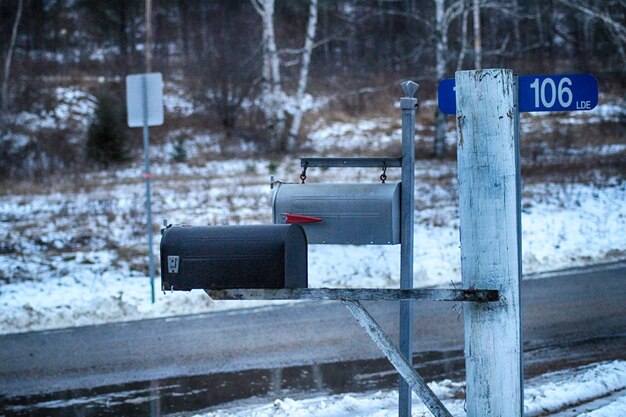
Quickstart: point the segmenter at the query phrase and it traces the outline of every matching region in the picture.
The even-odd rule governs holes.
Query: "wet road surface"
[[[325,302],[209,314],[4,336],[0,336],[0,415],[146,415],[196,410],[234,401],[254,401],[257,397],[349,392],[395,387],[398,377],[341,303]],[[525,281],[523,287],[525,355],[527,375],[598,360],[623,358],[626,346],[626,264],[615,264],[599,268],[574,270],[553,274],[549,278]],[[414,327],[416,362],[426,378],[456,377],[463,374],[463,334],[461,307],[451,303],[419,302],[415,306]],[[398,307],[394,302],[366,303],[373,315],[393,338],[397,338]]]
[[[300,398],[331,394],[350,393],[397,388],[398,375],[386,359],[373,359],[269,369],[259,369],[235,372],[172,378],[87,389],[62,391],[49,394],[3,398],[0,413],[18,417],[58,417],[72,415],[89,417],[102,416],[159,416],[180,413],[189,413],[262,402],[270,402],[276,398]],[[603,338],[552,344],[534,348],[525,352],[525,376],[529,378],[547,372],[579,366],[601,361],[623,358],[626,351],[626,335],[619,337]],[[414,359],[418,373],[428,380],[464,379],[464,359],[462,351],[444,351],[415,354]]]

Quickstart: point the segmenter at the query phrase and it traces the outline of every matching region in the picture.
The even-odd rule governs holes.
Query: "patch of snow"
[[[621,103],[608,103],[598,104],[594,109],[585,111],[553,112],[531,112],[525,113],[530,117],[527,119],[521,118],[522,128],[531,129],[533,125],[536,125],[537,119],[555,118],[556,122],[560,124],[569,124],[578,125],[594,123],[609,122],[618,122],[626,117],[626,104]],[[544,130],[535,128],[534,130]]]
[[[325,97],[315,97],[310,94],[305,93],[301,102],[298,103],[295,96],[290,96],[285,94],[282,99],[283,103],[285,109],[288,114],[294,114],[299,104],[301,108],[305,112],[319,110],[325,107],[329,103],[329,99]]]
[[[89,53],[88,59],[92,61],[103,62],[108,54],[112,52],[110,49],[101,48],[97,48],[95,49]]]
[[[586,260],[599,259],[610,255],[611,251],[618,251],[617,255],[623,257],[626,244],[622,233],[615,232],[626,228],[626,183],[607,187],[601,190],[593,186],[574,184],[557,185],[553,184],[545,184],[526,187],[525,192],[533,195],[523,199],[522,230],[522,250],[524,273],[530,273],[545,270],[564,268],[580,264],[586,264]]]
[[[151,304],[149,279],[144,276],[135,276],[131,273],[117,270],[109,270],[107,262],[83,265],[77,260],[77,266],[71,270],[67,270],[65,276],[48,279],[44,282],[27,282],[3,284],[0,294],[1,305],[0,325],[2,329],[20,329],[39,330],[106,323],[114,321],[127,321],[149,318],[242,308],[249,308],[268,304],[260,302],[242,302],[236,301],[232,304],[213,301],[201,291],[166,293],[160,292],[160,279],[154,280],[157,290],[155,303]],[[289,302],[272,302],[276,304],[284,304]]]
[[[543,375],[533,380],[531,384],[524,388],[525,406],[524,405],[525,415],[530,417],[556,411],[564,407],[591,400],[615,391],[626,388],[626,361],[612,361],[614,362],[601,363],[580,368],[575,371],[562,371]]]
[[[94,113],[96,100],[94,96],[76,88],[62,87],[56,87],[53,92],[54,102],[54,107],[51,109],[35,111],[25,111],[17,114],[15,120],[15,124],[25,128],[30,132],[35,133],[42,129],[61,129],[74,128],[85,129]]]
[[[593,399],[626,387],[626,361],[615,361],[596,364],[581,368],[546,374],[525,382],[524,402],[525,415],[529,417],[541,415],[557,410],[563,407]],[[312,398],[299,399],[285,398],[277,399],[268,404],[235,407],[220,409],[208,413],[198,414],[194,417],[277,417],[284,416],[307,417],[312,416],[335,417],[361,416],[380,417],[391,417],[397,415],[398,395],[396,390],[388,390],[366,393],[334,395],[323,395]],[[438,382],[429,382],[429,386],[454,417],[465,417],[464,404],[465,388],[465,383],[446,380]],[[583,416],[588,417],[622,417],[624,414],[615,414],[623,403],[623,397],[615,402]],[[427,409],[414,394],[412,416],[430,415]]]
[[[397,416],[398,398],[397,391],[389,390],[363,394],[359,393],[326,396],[296,400],[289,398],[277,399],[272,403],[263,405],[220,410],[194,416],[197,417],[280,417],[284,416],[303,417],[350,417],[355,416],[388,417]],[[445,380],[440,382],[430,382],[429,386],[444,403],[454,416],[459,416],[463,414],[463,401],[452,399],[453,395],[463,391],[463,384]],[[416,416],[429,415],[428,411],[415,394],[413,394],[413,410],[412,415]]]
[[[8,155],[12,155],[20,151],[30,143],[31,139],[29,136],[23,134],[17,133],[10,133],[0,137],[0,145],[6,146],[6,150]]]
[[[583,413],[578,416],[580,417],[623,417],[626,413],[626,392],[622,396],[607,405],[592,411]]]
[[[160,145],[151,145],[150,150],[151,160],[161,162],[171,162],[176,152],[176,146],[180,142],[186,154],[187,160],[202,158],[208,159],[220,155],[222,151],[222,144],[223,136],[216,134],[201,134],[203,135],[194,134],[192,130],[187,128],[182,128],[169,133],[165,143]],[[189,165],[181,164],[176,167],[178,171],[187,169]]]
[[[172,89],[166,89],[163,96],[163,101],[166,112],[170,114],[175,114],[179,116],[186,117],[190,116],[197,111],[196,107],[193,102],[186,97],[182,92]]]
[[[310,149],[322,153],[335,150],[349,150],[358,149],[381,150],[386,149],[390,146],[399,144],[398,138],[401,137],[401,130],[400,126],[395,126],[396,121],[386,118],[378,118],[380,119],[360,120],[353,123],[341,122],[335,122],[328,125],[318,123],[309,134],[303,148]]]
[[[58,104],[55,109],[55,116],[60,119],[65,120],[71,117],[75,117],[81,120],[88,119],[93,114],[95,107],[95,98],[94,96],[76,88],[58,87],[53,90]]]

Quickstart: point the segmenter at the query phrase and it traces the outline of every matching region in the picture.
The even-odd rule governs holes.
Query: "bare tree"
[[[106,1],[76,0],[76,6],[68,6],[68,8],[82,9],[84,17],[88,23],[83,27],[89,31],[93,31],[99,41],[115,43],[118,50],[116,63],[108,69],[117,75],[129,73],[136,68],[135,63],[138,57],[136,48],[137,40],[136,36],[138,27],[144,23],[144,15],[142,11],[143,1],[110,0]]]
[[[280,68],[282,64],[276,42],[274,27],[274,0],[251,0],[253,6],[262,19],[263,29],[263,38],[262,95],[263,107],[268,124],[268,130],[270,134],[270,142],[273,150],[286,149],[292,152],[297,146],[297,136],[300,129],[303,113],[302,101],[307,87],[311,55],[315,46],[314,41],[317,25],[317,18],[318,0],[311,0],[309,4],[309,16],[303,49],[298,51],[301,55],[301,62],[299,78],[295,96],[296,106],[293,112],[293,117],[288,136],[285,135],[286,129],[287,101],[281,78]]]
[[[468,23],[469,9],[463,1],[463,12],[461,28],[461,45],[458,58],[457,63],[456,71],[460,71],[462,69],[466,51],[467,51],[467,41]]]
[[[446,3],[446,0],[434,0],[435,6],[435,24],[436,42],[435,65],[437,83],[445,78],[451,54],[449,48],[449,38],[448,33],[451,25],[457,17],[462,16],[461,29],[461,44],[456,69],[461,70],[467,46],[467,20],[470,6],[466,4],[466,0],[457,0]],[[483,51],[481,43],[480,22],[480,8],[508,10],[508,6],[504,6],[496,1],[473,0],[474,48],[474,68],[481,68]],[[445,146],[446,126],[447,117],[437,107],[435,118],[435,136],[433,146],[433,156],[442,158],[446,152]]]
[[[515,50],[518,54],[521,49],[521,42],[520,23],[519,25],[521,11],[519,5],[519,0],[513,0],[513,17],[512,15],[513,23]]]
[[[190,92],[199,104],[207,106],[217,118],[227,137],[232,137],[243,113],[242,108],[244,102],[257,94],[256,90],[260,82],[258,75],[260,67],[259,63],[262,52],[259,47],[258,37],[260,32],[254,24],[256,17],[249,9],[245,10],[241,9],[231,10],[216,6],[211,9],[205,8],[205,13],[201,16],[201,20],[209,20],[209,23],[199,23],[207,26],[206,38],[200,40],[202,46],[198,48],[197,58],[186,67],[186,78]],[[263,108],[269,113],[271,109]]]
[[[579,0],[558,0],[560,4],[573,9],[587,16],[597,20],[603,25],[610,34],[615,45],[623,61],[626,61],[626,25],[624,22],[626,6],[626,0],[599,1]],[[611,13],[610,7],[614,7],[618,10],[621,10],[621,13]]]
[[[145,23],[146,27],[145,48],[145,56],[146,72],[148,73],[152,72],[152,46],[153,42],[152,19],[152,0],[145,0]]]
[[[308,82],[308,77],[310,64],[310,60],[313,48],[317,24],[317,18],[318,0],[310,0],[309,9],[309,18],[305,37],[305,41],[302,53],[302,60],[300,69],[300,73],[296,95],[296,106],[290,128],[287,146],[287,151],[292,151],[296,149],[297,145],[297,138],[300,128],[303,115],[303,110],[302,103]]]
[[[270,141],[272,149],[277,150],[282,147],[282,140],[285,131],[286,115],[284,101],[284,93],[282,89],[280,67],[280,59],[277,49],[273,22],[274,16],[275,4],[274,0],[250,0],[253,6],[262,19],[263,35],[263,56],[262,77],[263,107],[268,123],[268,130],[270,133]]]
[[[435,6],[436,53],[435,54],[436,62],[435,66],[436,70],[436,79],[438,83],[445,78],[448,64],[449,47],[448,42],[448,33],[451,23],[460,15],[464,13],[465,5],[463,0],[457,0],[447,5],[445,0],[434,0]],[[436,107],[435,124],[435,134],[433,146],[433,153],[435,157],[441,157],[445,155],[446,151],[445,147],[446,125],[447,117]]]
[[[474,65],[475,69],[480,69],[482,65],[482,51],[481,36],[480,13],[480,0],[473,0],[473,18],[474,40]]]
[[[11,66],[13,53],[15,48],[18,29],[21,19],[23,7],[23,0],[19,0],[18,2],[16,15],[12,30],[8,49],[6,54],[0,97],[1,102],[2,118],[4,118],[8,110],[8,83],[10,75]]]

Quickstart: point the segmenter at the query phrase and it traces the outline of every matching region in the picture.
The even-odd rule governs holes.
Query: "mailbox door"
[[[280,186],[274,195],[273,208],[274,223],[283,224],[289,221],[300,222],[304,228],[309,243],[320,244],[353,244],[357,245],[378,244],[400,244],[400,183],[394,184],[285,184]]]
[[[271,225],[261,226],[226,226],[204,227],[176,226],[166,229],[161,239],[161,266],[162,286],[164,290],[251,288],[294,288],[307,286],[307,246],[306,237],[301,227],[294,225],[281,226]]]

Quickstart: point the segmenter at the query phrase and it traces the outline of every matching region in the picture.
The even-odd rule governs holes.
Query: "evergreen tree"
[[[124,162],[130,160],[130,152],[128,142],[128,137],[124,123],[121,103],[114,97],[107,94],[103,94],[98,97],[94,116],[89,127],[86,148],[88,158],[100,164],[106,168],[109,164]]]
[[[187,159],[187,154],[186,150],[184,146],[184,141],[183,137],[179,136],[176,141],[175,145],[174,146],[174,152],[172,158],[173,161],[178,163],[185,162]]]

